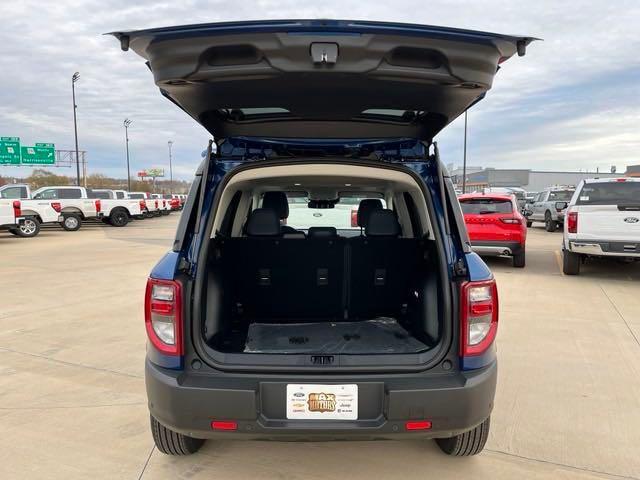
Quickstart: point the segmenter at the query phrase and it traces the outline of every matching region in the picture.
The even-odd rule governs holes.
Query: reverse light
[[[506,224],[519,224],[521,223],[520,219],[516,218],[508,217],[507,217],[499,219],[502,220],[500,221]]]
[[[21,202],[18,200],[14,200],[12,206],[13,206],[14,216],[16,218],[21,217],[22,215],[21,206]]]
[[[568,233],[577,233],[578,225],[578,212],[572,211],[574,212],[569,212],[567,216],[567,225]]]
[[[61,211],[61,203],[59,202],[53,202],[52,201],[51,206],[57,213],[60,213]]]
[[[467,282],[462,285],[461,292],[460,352],[463,357],[483,354],[490,347],[496,337],[498,322],[498,294],[495,280],[476,282]]]
[[[175,281],[159,280],[150,278],[147,283],[145,299],[145,324],[148,337],[152,345],[160,352],[169,355],[182,355],[183,346],[182,339],[181,284]]]

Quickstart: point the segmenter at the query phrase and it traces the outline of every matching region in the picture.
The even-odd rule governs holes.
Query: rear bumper
[[[621,241],[605,241],[583,240],[569,240],[569,249],[571,252],[595,256],[630,257],[636,257],[640,258],[640,241],[636,242],[632,241],[625,242]]]
[[[214,375],[191,375],[158,367],[147,360],[145,372],[147,392],[150,412],[159,422],[175,431],[197,438],[258,439],[304,440],[339,439],[365,440],[369,439],[432,438],[449,437],[473,428],[489,417],[493,406],[497,375],[497,363],[478,370],[439,375],[401,374],[381,376],[345,375],[340,377],[318,376],[272,377],[244,374],[232,375],[219,372]],[[359,393],[358,410],[360,419],[352,421],[317,420],[313,421],[286,420],[286,383],[357,383]],[[238,422],[237,431],[211,431],[211,420],[229,420]],[[430,420],[432,429],[407,432],[404,425],[407,420]]]
[[[521,253],[524,249],[523,245],[516,241],[472,241],[472,250],[480,255],[493,256],[512,256]]]

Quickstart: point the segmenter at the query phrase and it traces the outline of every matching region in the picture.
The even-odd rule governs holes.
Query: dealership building
[[[553,185],[577,185],[582,179],[619,177],[624,175],[635,176],[640,176],[640,165],[629,167],[626,173],[580,172],[554,171],[541,171],[526,169],[500,169],[488,168],[467,172],[466,190],[469,192],[488,187],[519,187],[530,192],[536,192]],[[461,167],[451,170],[452,179],[457,186],[461,188],[463,179]]]

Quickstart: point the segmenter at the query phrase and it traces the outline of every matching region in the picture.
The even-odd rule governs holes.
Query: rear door
[[[577,238],[585,240],[589,239],[640,242],[640,179],[610,179],[612,180],[585,183],[576,198],[575,205],[571,210],[578,212],[578,225]]]
[[[162,94],[184,110],[218,139],[243,136],[330,139],[359,138],[416,138],[428,140],[470,106],[482,98],[491,87],[499,65],[516,53],[522,55],[533,38],[421,25],[331,20],[283,20],[194,25],[112,33],[119,39],[123,50],[132,49],[146,61]]]

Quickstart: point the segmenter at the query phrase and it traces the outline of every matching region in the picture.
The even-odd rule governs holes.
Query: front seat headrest
[[[362,227],[366,227],[370,215],[372,211],[384,208],[380,199],[364,199],[360,201],[357,213],[357,222],[358,226]]]
[[[288,218],[289,214],[289,206],[287,198],[285,192],[279,191],[270,191],[264,193],[263,198],[262,204],[262,208],[266,208],[274,210],[278,216],[279,219],[284,219]]]
[[[265,208],[259,208],[250,213],[245,229],[246,236],[280,236],[281,232],[280,223],[278,216],[274,210]]]
[[[325,227],[310,227],[308,230],[308,238],[337,238],[337,230],[335,227],[327,226]]]
[[[369,237],[396,237],[400,235],[401,228],[395,213],[391,210],[387,209],[381,209],[379,210],[375,210],[371,212],[367,225],[365,228],[365,235]]]

